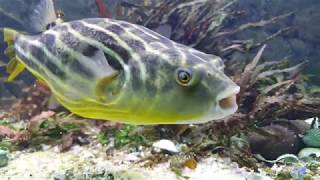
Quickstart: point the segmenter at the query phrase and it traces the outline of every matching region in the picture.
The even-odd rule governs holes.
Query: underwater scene
[[[0,0],[0,180],[181,180],[320,180],[320,0],[314,0],[95,0]]]

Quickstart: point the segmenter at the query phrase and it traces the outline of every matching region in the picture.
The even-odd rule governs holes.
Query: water
[[[140,144],[143,140],[142,147],[149,147],[156,139],[167,138],[180,145],[187,141],[194,145],[194,141],[213,142],[213,149],[203,151],[210,154],[221,145],[225,148],[224,152],[234,161],[241,165],[252,169],[256,168],[253,156],[241,153],[249,151],[255,154],[262,154],[265,159],[273,160],[284,154],[300,154],[310,143],[306,144],[300,136],[309,132],[310,125],[306,124],[303,120],[320,116],[320,20],[320,0],[262,0],[258,1],[246,0],[221,0],[217,1],[207,0],[166,1],[142,0],[76,0],[70,1],[54,0],[55,8],[64,12],[64,18],[66,22],[80,19],[96,17],[106,17],[125,21],[136,24],[142,25],[163,35],[176,42],[186,45],[203,52],[216,55],[222,58],[226,66],[224,72],[242,88],[237,101],[239,108],[236,113],[226,118],[227,124],[211,122],[210,126],[196,125],[196,128],[188,127],[191,133],[185,133],[183,127],[163,127],[152,129],[160,132],[155,139],[150,140],[148,135],[135,134],[135,127],[128,126],[115,133],[118,129],[111,132],[102,128],[114,126],[98,121],[95,125],[90,124],[90,128],[104,130],[105,134],[97,133],[99,143],[109,145],[115,138],[115,144]],[[33,75],[25,71],[14,82],[5,82],[7,76],[6,65],[9,60],[4,54],[6,43],[0,43],[0,127],[9,119],[9,125],[16,125],[19,119],[25,120],[19,129],[27,129],[30,125],[29,120],[42,112],[46,112],[50,109],[57,113],[67,111],[62,107],[56,108],[47,108],[50,91],[37,83]],[[15,19],[4,13],[0,13],[0,28],[8,27],[31,34],[38,33],[31,30],[29,22],[24,18],[37,4],[41,0],[30,0],[29,6],[21,6],[23,0],[0,0],[0,8],[19,18]],[[73,124],[67,128],[59,124],[59,118],[65,119],[65,116],[52,118],[58,122],[49,121],[42,126],[54,127],[48,133],[45,127],[38,136],[53,138],[53,144],[59,146],[57,139],[62,139],[72,129]],[[80,135],[71,135],[76,137],[66,149],[70,148],[80,137],[87,140],[89,144],[94,144],[93,135],[83,136],[82,128]],[[2,145],[7,135],[0,130],[0,150],[7,146]],[[315,141],[316,152],[319,152],[317,135],[311,134],[311,145]],[[196,154],[202,154],[201,150],[188,146]],[[25,143],[35,146],[32,138]],[[303,161],[302,166],[308,166],[309,161]],[[238,157],[245,157],[249,161],[242,161]],[[251,63],[255,56],[258,64]],[[107,134],[114,138],[109,141]],[[202,159],[196,155],[193,159]],[[257,126],[258,131],[254,130],[253,126]],[[314,173],[319,176],[319,169]],[[1,33],[0,41],[4,41]],[[183,152],[188,158],[190,154]],[[297,176],[293,172],[290,176]],[[299,165],[293,165],[297,169]],[[71,141],[62,140],[66,143]],[[320,134],[316,129],[315,133]],[[147,144],[143,139],[147,139]],[[200,137],[204,139],[197,140]]]

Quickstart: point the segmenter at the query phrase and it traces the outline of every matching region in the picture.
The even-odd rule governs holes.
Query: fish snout
[[[231,114],[237,111],[238,107],[237,103],[236,96],[240,91],[240,87],[236,85],[230,87],[218,94],[216,99],[217,101],[216,103],[219,109],[223,112],[227,114]]]

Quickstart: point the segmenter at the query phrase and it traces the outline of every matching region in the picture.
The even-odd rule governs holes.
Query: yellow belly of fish
[[[151,113],[145,112],[137,113],[133,110],[122,110],[125,108],[117,107],[117,105],[103,104],[98,103],[91,99],[84,99],[76,101],[70,100],[57,94],[56,99],[62,104],[73,113],[82,117],[86,118],[102,120],[108,120],[121,123],[132,124],[146,125],[151,124],[176,124],[180,119],[196,118],[194,117],[190,117],[190,115],[164,114],[160,113],[160,111]],[[144,109],[146,108],[141,108]]]

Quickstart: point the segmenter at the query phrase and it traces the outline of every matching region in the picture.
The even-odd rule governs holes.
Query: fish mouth
[[[240,87],[238,86],[232,86],[223,91],[222,93],[218,94],[217,99],[216,97],[217,100],[212,106],[207,113],[207,114],[200,118],[189,120],[178,122],[176,123],[179,124],[191,124],[189,123],[196,124],[205,123],[213,120],[217,120],[222,119],[236,112],[238,108],[238,107],[236,99],[236,95],[240,92]]]
[[[217,100],[216,105],[217,103],[217,109],[221,114],[222,116],[226,116],[232,114],[236,112],[238,108],[236,97],[236,96],[240,91],[240,87],[238,86],[234,86],[236,87],[229,88],[224,91],[217,96]]]

